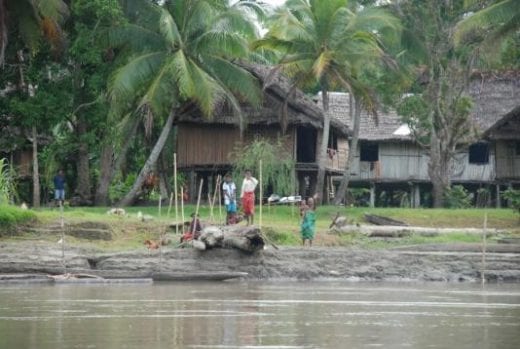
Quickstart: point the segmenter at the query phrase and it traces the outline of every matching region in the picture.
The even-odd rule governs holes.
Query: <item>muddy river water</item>
[[[106,285],[0,285],[0,349],[36,348],[40,349],[73,348],[259,348],[520,348],[520,284],[490,284],[420,283],[258,282],[237,281],[212,283],[173,283]]]

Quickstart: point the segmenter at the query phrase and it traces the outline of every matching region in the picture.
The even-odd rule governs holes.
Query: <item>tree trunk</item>
[[[116,173],[125,161],[129,149],[132,144],[139,123],[137,117],[132,123],[128,133],[123,135],[124,140],[118,153],[117,159],[115,152],[113,143],[110,142],[104,145],[101,153],[100,175],[95,197],[95,206],[107,206],[109,202],[108,194],[110,185]]]
[[[355,106],[353,122],[353,132],[352,139],[345,168],[339,188],[338,188],[334,202],[335,205],[339,205],[345,198],[346,192],[349,184],[350,178],[351,167],[354,160],[355,155],[357,152],[359,135],[361,114],[361,104],[358,98],[355,98],[354,101]]]
[[[78,117],[77,131],[78,141],[78,153],[76,165],[77,167],[77,184],[76,193],[80,196],[82,204],[89,203],[91,196],[90,171],[89,168],[89,150],[88,143],[83,139],[87,132],[87,123],[83,116]]]
[[[150,154],[138,176],[132,188],[128,194],[119,202],[118,206],[127,206],[133,203],[140,192],[145,179],[156,162],[167,140],[172,127],[174,116],[174,112],[172,111],[169,116],[161,132],[160,136]]]
[[[112,175],[114,171],[114,167],[115,163],[114,158],[114,148],[112,144],[105,144],[102,148],[101,152],[100,161],[100,174],[96,191],[95,196],[95,206],[108,206],[108,193]]]
[[[323,197],[325,180],[325,176],[326,168],[325,168],[327,157],[327,151],[329,136],[330,124],[329,103],[328,92],[326,88],[322,88],[322,104],[324,112],[324,121],[322,137],[320,146],[320,150],[318,156],[318,170],[316,188],[316,193],[312,194],[318,194],[317,204],[321,204],[323,201]]]
[[[436,132],[432,127],[430,146],[430,159],[428,165],[428,173],[433,185],[432,195],[433,197],[433,208],[440,208],[444,206],[445,196],[446,191],[450,186],[450,171],[451,159],[448,153],[442,149],[442,145]]]
[[[7,45],[8,40],[7,33],[7,17],[6,0],[0,0],[0,68],[3,68],[5,55],[5,49]]]
[[[32,137],[33,159],[33,208],[40,208],[40,187],[39,174],[38,151],[38,147],[37,130],[34,125],[32,128]]]

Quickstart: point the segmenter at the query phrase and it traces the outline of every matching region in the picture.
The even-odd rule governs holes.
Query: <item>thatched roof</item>
[[[474,125],[480,133],[486,131],[500,120],[511,113],[513,109],[520,106],[520,72],[510,72],[504,74],[482,73],[476,73],[472,75],[472,79],[468,91],[473,99],[474,107],[472,114],[472,118]],[[387,140],[398,141],[412,140],[411,136],[406,134],[406,127],[394,110],[378,111],[379,124],[376,124],[375,118],[366,112],[362,113],[359,139],[369,141],[383,141]],[[329,95],[329,108],[333,118],[340,121],[351,129],[352,125],[350,117],[350,99],[348,93],[334,92]],[[321,95],[316,95],[315,100],[321,107]]]
[[[310,126],[319,129],[323,129],[323,112],[310,97],[306,96],[301,90],[295,89],[291,92],[291,83],[289,79],[278,72],[274,72],[272,67],[257,64],[245,63],[240,63],[243,67],[256,77],[263,86],[263,103],[261,107],[257,108],[244,104],[242,110],[248,125],[274,125],[281,126],[284,104],[287,98],[287,125],[295,125]],[[200,112],[194,111],[183,115],[178,121],[212,124],[233,124],[238,125],[238,119],[227,106],[222,106],[216,110],[211,120],[204,119]],[[348,126],[337,120],[331,121],[331,129],[343,136],[347,136],[349,132]]]
[[[484,132],[483,137],[490,139],[515,140],[520,140],[520,105],[514,109],[503,117],[497,121],[489,128]]]
[[[360,140],[371,141],[381,141],[388,140],[401,141],[412,140],[411,135],[403,132],[403,127],[407,127],[393,109],[386,111],[379,111],[377,117],[378,122],[376,124],[376,118],[365,111],[362,111],[359,138]],[[340,92],[329,92],[329,111],[334,119],[344,123],[347,127],[352,128],[352,121],[350,117],[350,98],[348,93]],[[318,94],[315,98],[317,104],[321,107],[321,94]]]
[[[518,106],[520,106],[520,71],[508,71],[510,72],[496,73],[491,72],[483,73],[474,73],[470,84],[469,91],[474,103],[474,108],[472,116],[477,128],[480,132],[484,132],[492,126],[499,120]]]

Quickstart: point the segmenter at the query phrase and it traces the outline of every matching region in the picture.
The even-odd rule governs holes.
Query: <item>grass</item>
[[[504,229],[509,231],[516,236],[520,234],[519,216],[509,209],[462,209],[458,210],[436,209],[368,208],[350,208],[331,206],[322,206],[317,209],[316,235],[315,246],[357,246],[369,248],[385,248],[395,246],[434,243],[480,242],[479,235],[458,233],[457,228],[470,227],[482,229],[485,213],[488,217],[488,228]],[[63,213],[65,223],[72,224],[87,221],[102,222],[111,226],[113,233],[113,241],[102,241],[85,244],[111,250],[122,250],[142,247],[142,242],[147,239],[157,239],[161,233],[168,232],[173,241],[177,241],[179,237],[167,226],[175,220],[174,208],[167,216],[168,207],[163,207],[160,217],[157,207],[131,207],[126,209],[127,217],[107,215],[107,207],[89,207],[75,208],[65,207]],[[369,238],[361,234],[332,234],[327,231],[334,214],[339,213],[347,217],[352,224],[364,223],[363,213],[380,215],[403,221],[411,225],[430,227],[438,227],[453,228],[454,233],[431,237],[413,235],[403,238],[379,239]],[[262,225],[268,238],[277,245],[296,246],[300,244],[299,225],[300,220],[298,207],[284,206],[264,207],[263,206]],[[47,208],[36,211],[24,211],[10,206],[5,209],[0,207],[0,227],[4,221],[11,226],[36,219],[42,224],[55,225],[60,219],[60,211],[56,208]],[[16,237],[16,239],[56,239],[58,233],[47,236],[28,234]],[[199,212],[203,221],[211,222],[210,207],[201,206]],[[225,213],[223,208],[220,217],[218,206],[213,213],[213,224],[223,221]],[[144,223],[137,219],[138,211],[154,217],[152,221]],[[194,205],[186,205],[185,210],[185,220],[189,220],[189,215],[196,210]],[[257,206],[255,223],[259,224],[259,210]],[[84,243],[78,239],[70,242]]]
[[[24,210],[15,206],[4,205],[0,205],[0,228],[5,229],[9,229],[21,224],[32,222],[37,218],[35,212],[28,210]],[[0,234],[1,237],[1,231]]]

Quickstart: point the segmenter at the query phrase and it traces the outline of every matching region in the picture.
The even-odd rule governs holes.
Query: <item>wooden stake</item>
[[[221,184],[222,180],[220,180],[219,184],[218,193],[219,211],[219,222],[222,222],[222,208],[221,191]],[[221,175],[220,178],[222,178]]]
[[[63,204],[61,200],[59,200],[60,216],[61,237],[62,258],[62,262],[64,270],[66,271],[65,252],[65,236],[64,225],[63,208]]]
[[[178,211],[178,197],[177,178],[177,155],[178,154],[174,153],[174,186],[175,206],[175,219],[176,223],[175,227],[176,230],[176,234],[178,234],[178,216],[179,218]]]
[[[174,193],[172,192],[170,196],[168,209],[167,214],[168,219],[170,217],[171,207],[172,209],[173,199]]]
[[[158,216],[161,217],[161,211],[162,201],[162,197],[160,194],[158,202]]]
[[[182,224],[182,233],[184,233],[184,224],[185,220],[184,209],[184,189],[185,188],[181,187],[181,210]]]
[[[214,223],[213,222],[214,220],[213,211],[213,207],[211,198],[211,194],[210,193],[206,194],[208,195],[208,202],[210,209],[210,222]]]
[[[263,199],[263,195],[262,176],[262,161],[260,158],[259,163],[259,182],[260,186],[259,191],[259,197],[260,201],[259,206],[259,227],[261,230],[262,224],[262,215]]]
[[[486,260],[486,246],[487,242],[486,238],[487,232],[487,213],[486,211],[484,218],[483,236],[482,249],[482,263],[481,278],[481,282],[483,286],[485,284],[485,280]]]
[[[199,210],[201,195],[203,184],[203,179],[201,179],[198,192],[198,195],[196,207],[195,217],[197,217]]]

